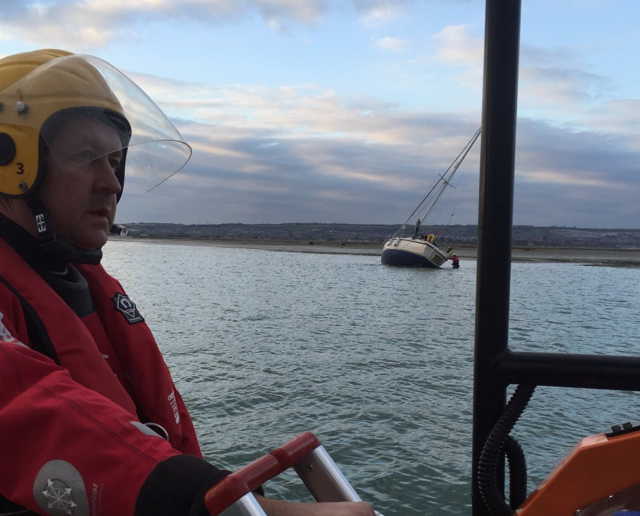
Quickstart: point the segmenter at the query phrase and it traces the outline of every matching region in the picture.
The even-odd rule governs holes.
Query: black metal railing
[[[615,356],[512,352],[508,346],[509,308],[511,265],[513,198],[516,129],[521,0],[486,0],[484,89],[482,119],[482,133],[476,307],[472,463],[472,516],[488,516],[492,514],[482,498],[478,484],[478,465],[483,448],[489,435],[505,409],[508,385],[549,386],[640,391],[640,358]],[[499,465],[496,484],[504,494],[504,467]]]

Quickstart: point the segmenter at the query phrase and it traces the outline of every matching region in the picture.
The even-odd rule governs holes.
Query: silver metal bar
[[[294,469],[314,497],[319,502],[356,501],[361,501],[359,496],[322,445],[320,445],[310,453],[294,465]]]
[[[252,493],[248,493],[242,497],[222,512],[221,512],[219,516],[267,516],[266,514],[255,498]]]

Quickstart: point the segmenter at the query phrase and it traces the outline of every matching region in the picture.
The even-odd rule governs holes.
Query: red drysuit
[[[193,484],[183,504],[192,502],[201,487],[193,478],[223,474],[203,460],[191,420],[150,331],[137,309],[117,281],[105,272],[101,265],[78,265],[74,267],[86,278],[96,311],[80,318],[12,247],[0,238],[0,495],[39,514],[71,514],[83,516],[132,515],[173,511],[163,497],[174,499],[170,489],[178,489],[181,482]],[[149,422],[161,426],[168,434],[168,440],[142,425]]]

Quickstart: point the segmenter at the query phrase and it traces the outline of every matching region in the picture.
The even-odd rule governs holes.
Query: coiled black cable
[[[526,497],[526,488],[527,478],[525,457],[521,447],[515,439],[509,435],[531,398],[535,389],[534,385],[519,385],[486,440],[479,458],[477,477],[479,491],[488,509],[496,516],[510,516]],[[497,469],[504,452],[506,453],[510,474],[510,504],[506,503],[504,496],[498,486]]]

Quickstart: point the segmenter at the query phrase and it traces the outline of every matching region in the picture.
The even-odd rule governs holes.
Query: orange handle
[[[305,432],[270,453],[254,461],[228,476],[209,490],[205,496],[205,504],[211,515],[218,515],[245,495],[253,491],[268,480],[278,475],[295,464],[320,445],[320,442],[312,432]]]
[[[305,432],[290,441],[284,445],[272,451],[270,455],[276,458],[281,468],[279,474],[294,465],[310,453],[321,444],[317,437],[312,432]]]

